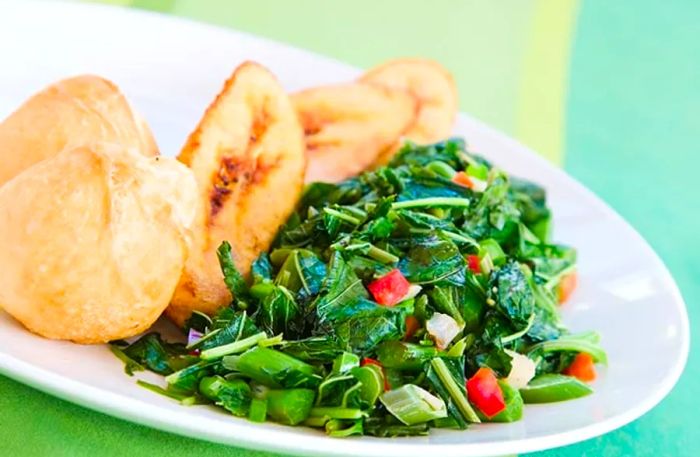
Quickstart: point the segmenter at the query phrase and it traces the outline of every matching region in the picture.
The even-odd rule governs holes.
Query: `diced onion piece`
[[[409,287],[408,291],[399,301],[399,302],[414,298],[421,292],[422,288],[422,286],[415,284],[411,284]]]
[[[201,339],[204,335],[203,333],[193,328],[190,328],[188,334],[187,342],[187,346],[190,346],[194,344]]]
[[[512,358],[511,363],[511,369],[505,381],[512,387],[516,389],[524,388],[534,378],[536,371],[536,366],[535,362],[526,356],[511,350],[504,350]]]
[[[462,328],[452,317],[446,314],[436,313],[426,322],[426,327],[427,331],[431,336],[440,350],[444,350],[460,332]]]
[[[488,182],[483,180],[478,179],[472,176],[470,177],[472,184],[471,189],[476,192],[484,192],[488,186]]]

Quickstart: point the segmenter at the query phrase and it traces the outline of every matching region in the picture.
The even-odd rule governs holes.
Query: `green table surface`
[[[460,88],[462,109],[532,146],[591,188],[635,226],[663,258],[680,286],[689,309],[692,331],[700,330],[696,320],[700,295],[700,241],[696,232],[700,229],[700,179],[694,176],[700,164],[700,58],[700,1],[533,0],[461,1],[362,0],[335,2],[319,0],[272,1],[110,0],[118,4],[149,9],[227,26],[292,43],[365,68],[394,56],[421,55],[441,60],[454,72]],[[65,402],[0,376],[0,456],[256,456],[271,455],[184,438],[126,422]],[[700,437],[693,422],[700,407],[700,392],[694,377],[700,375],[700,357],[693,344],[687,369],[675,389],[659,406],[635,422],[596,439],[533,455],[542,456],[690,456],[700,454]]]

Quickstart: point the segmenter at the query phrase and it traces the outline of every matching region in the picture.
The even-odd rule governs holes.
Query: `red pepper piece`
[[[416,332],[420,327],[420,323],[416,317],[412,315],[408,315],[405,322],[406,330],[404,340],[410,339]]]
[[[481,270],[480,259],[478,255],[468,255],[467,258],[468,266],[471,271],[476,274],[480,274]]]
[[[490,368],[482,367],[466,383],[469,401],[474,405],[485,415],[490,418],[498,414],[506,408],[505,400],[497,379],[494,373]]]
[[[463,171],[459,171],[453,176],[452,181],[457,184],[471,189],[475,186],[468,174]]]
[[[397,268],[387,274],[377,279],[368,285],[368,288],[377,303],[387,306],[392,306],[399,302],[409,292],[410,284]]]
[[[595,368],[593,359],[591,355],[586,353],[579,353],[574,359],[572,363],[564,370],[564,374],[575,377],[584,382],[591,382],[595,380],[597,375]]]
[[[366,357],[361,360],[360,365],[360,366],[371,365],[375,365],[380,367],[383,368],[383,365],[377,360],[372,358]]]
[[[578,280],[578,276],[576,271],[575,271],[563,276],[558,287],[558,299],[560,304],[566,302],[571,295],[577,286]]]

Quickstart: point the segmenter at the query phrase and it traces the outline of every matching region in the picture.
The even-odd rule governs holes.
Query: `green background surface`
[[[592,189],[635,226],[664,259],[679,284],[688,305],[693,333],[700,328],[695,323],[700,298],[699,215],[700,180],[694,176],[700,163],[700,148],[696,133],[700,132],[700,1],[518,0],[467,1],[447,0],[326,1],[322,0],[193,1],[187,0],[153,1],[111,0],[116,3],[179,15],[259,34],[303,47],[365,68],[396,55],[421,55],[439,59],[454,72],[461,92],[461,108],[538,150]],[[213,456],[260,457],[270,455],[189,439],[124,422],[59,400],[0,376],[0,456]],[[687,456],[700,454],[700,437],[694,424],[700,402],[696,379],[700,373],[700,358],[693,344],[687,369],[676,388],[658,407],[640,419],[612,433],[582,443],[533,455],[542,456]]]

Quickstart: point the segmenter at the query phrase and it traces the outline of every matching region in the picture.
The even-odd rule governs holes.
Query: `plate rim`
[[[286,439],[273,441],[259,438],[244,428],[234,427],[226,434],[218,433],[193,422],[184,423],[187,415],[168,415],[166,411],[140,400],[84,384],[71,378],[54,373],[0,352],[0,373],[23,384],[84,407],[138,424],[196,439],[251,449],[301,455],[360,455],[370,445],[376,455],[403,457],[421,454],[428,448],[439,450],[442,457],[476,455],[484,457],[545,450],[577,443],[609,432],[623,426],[644,415],[664,399],[680,379],[688,359],[690,347],[690,327],[686,303],[668,268],[644,237],[618,213],[593,192],[562,169],[558,168],[528,147],[506,134],[460,111],[458,115],[459,122],[492,137],[514,149],[522,152],[557,179],[562,179],[578,193],[585,194],[591,205],[611,218],[633,237],[659,267],[659,278],[672,297],[681,319],[680,337],[682,345],[675,363],[654,392],[634,407],[609,419],[572,430],[543,436],[492,443],[420,443],[402,444],[400,440],[344,440],[342,448],[326,445],[334,440],[323,435],[315,436],[300,435],[291,428],[274,432],[293,438],[305,437],[294,441],[295,447],[290,448]],[[276,47],[305,53],[347,68],[357,68],[332,57],[251,33],[176,16],[118,6],[61,2],[35,1],[43,6],[64,7],[110,11],[116,14],[150,16],[155,20],[179,22],[206,30],[216,29],[221,32],[244,36]],[[258,428],[258,432],[264,435],[266,430]],[[411,448],[419,450],[414,452],[406,452]]]

